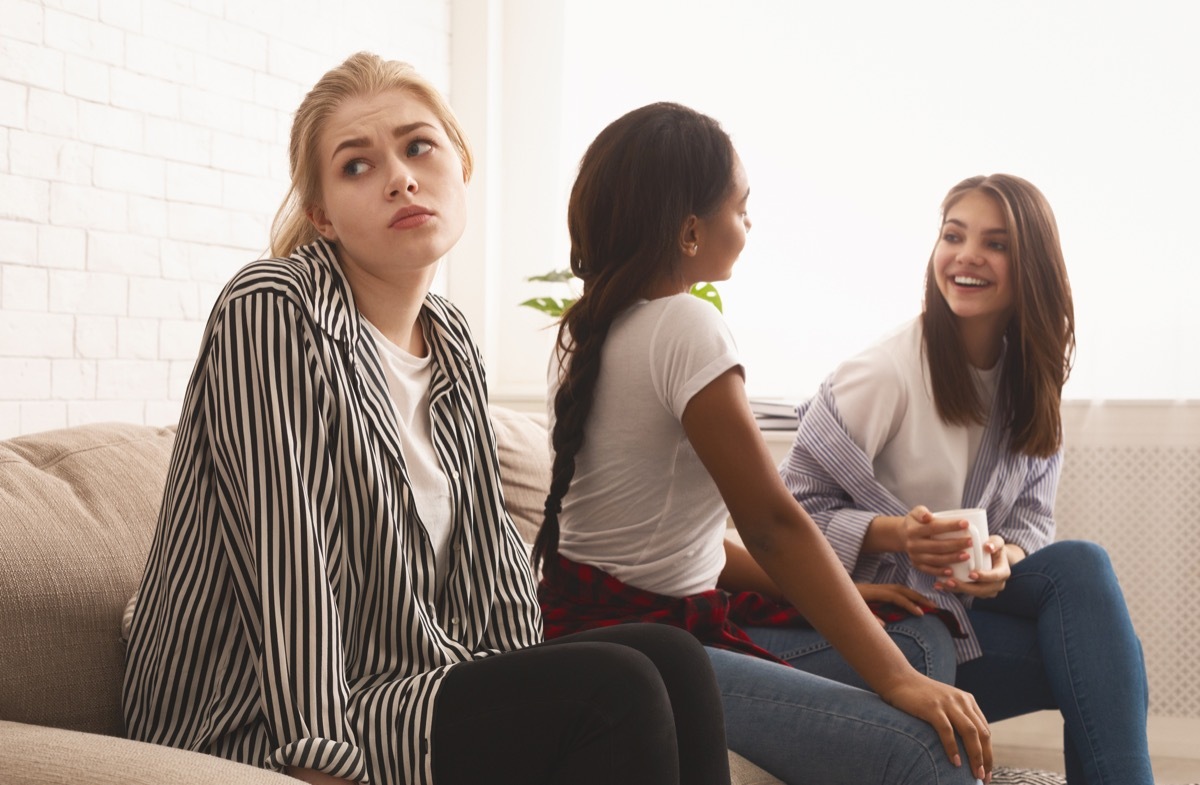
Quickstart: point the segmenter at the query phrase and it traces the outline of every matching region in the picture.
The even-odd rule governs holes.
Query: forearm
[[[742,531],[749,551],[775,582],[784,598],[798,609],[819,632],[830,641],[837,650],[874,690],[883,695],[905,678],[915,674],[899,650],[879,625],[826,540],[801,510],[797,507],[795,516],[786,515],[780,523],[747,527],[754,531]]]
[[[776,584],[745,548],[727,538],[724,543],[726,558],[725,566],[718,579],[718,587],[731,592],[753,591],[780,601],[784,598]]]

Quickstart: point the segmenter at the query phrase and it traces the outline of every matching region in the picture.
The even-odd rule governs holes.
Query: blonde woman
[[[209,753],[321,783],[729,783],[719,698],[704,650],[685,634],[642,625],[545,644],[527,556],[505,509],[481,361],[460,311],[429,291],[439,261],[463,234],[472,161],[464,135],[444,99],[408,65],[359,53],[323,76],[296,111],[290,146],[292,189],[277,219],[271,245],[276,258],[253,262],[235,275],[214,306],[186,396],[160,518],[132,621],[123,698],[130,737]]]

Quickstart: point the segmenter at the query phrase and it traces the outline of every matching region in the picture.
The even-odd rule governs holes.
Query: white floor
[[[994,755],[996,765],[1064,772],[1061,754],[1061,718],[1056,712],[1044,711],[992,724]],[[1200,736],[1200,719],[1152,716],[1148,720],[1148,733],[1152,764],[1157,785],[1188,785],[1200,782],[1200,750],[1195,743]]]
[[[995,745],[994,754],[996,763],[1007,767],[1037,769],[1062,773],[1064,769],[1060,752],[1044,749],[1003,745]],[[1200,759],[1188,758],[1170,758],[1156,756],[1151,759],[1157,785],[1185,785],[1189,783],[1200,783]]]

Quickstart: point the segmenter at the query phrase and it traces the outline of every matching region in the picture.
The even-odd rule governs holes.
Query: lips
[[[970,288],[982,288],[990,285],[990,281],[970,276],[959,275],[957,276],[952,276],[951,280],[955,285]]]
[[[398,229],[408,229],[417,227],[422,225],[433,218],[433,213],[427,209],[419,206],[410,206],[399,209],[393,216],[389,224],[389,228]]]

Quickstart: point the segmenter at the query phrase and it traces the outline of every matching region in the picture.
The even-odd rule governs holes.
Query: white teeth
[[[955,276],[953,279],[954,283],[965,286],[984,286],[988,285],[988,282],[984,280],[976,278],[964,276]]]

